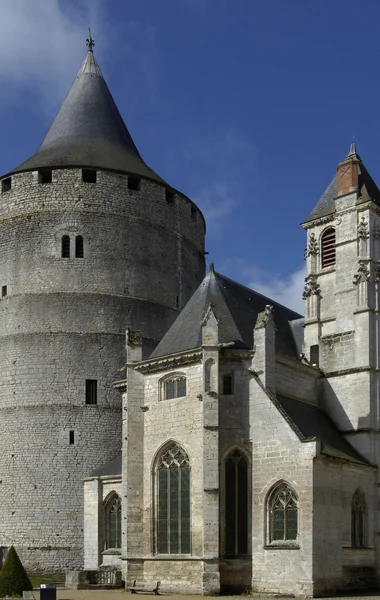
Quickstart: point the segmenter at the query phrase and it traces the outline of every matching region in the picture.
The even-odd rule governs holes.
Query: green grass
[[[52,576],[46,575],[38,575],[28,574],[30,580],[33,586],[33,588],[39,588],[40,584],[55,583],[56,583],[58,579],[58,575],[50,575]]]

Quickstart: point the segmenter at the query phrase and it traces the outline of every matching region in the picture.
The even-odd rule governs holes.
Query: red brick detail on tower
[[[359,164],[360,160],[356,157],[350,157],[338,165],[337,170],[338,195],[343,195],[351,192],[357,189],[359,184]]]

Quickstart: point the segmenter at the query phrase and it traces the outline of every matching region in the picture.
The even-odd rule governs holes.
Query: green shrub
[[[8,596],[22,595],[22,591],[30,591],[33,589],[31,583],[14,547],[12,545],[8,552],[2,568],[0,572],[0,598]]]

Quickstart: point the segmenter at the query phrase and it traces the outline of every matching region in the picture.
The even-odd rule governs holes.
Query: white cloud
[[[304,289],[305,269],[301,268],[287,276],[265,273],[262,272],[252,276],[249,280],[248,285],[251,288],[287,307],[292,309],[301,314],[304,314],[304,302],[302,298],[302,294]]]
[[[242,283],[248,287],[289,308],[301,314],[304,314],[304,302],[302,298],[304,287],[304,281],[306,274],[306,270],[304,266],[293,272],[288,275],[270,272],[261,268],[242,259],[235,260],[229,259],[223,266],[225,272],[228,272],[232,278]]]
[[[2,81],[2,103],[6,102],[15,97],[23,90],[35,93],[38,97],[45,96],[43,104],[49,102],[53,104],[62,98],[80,66],[80,61],[85,55],[85,42],[90,24],[97,37],[100,30],[99,24],[103,0],[0,0],[1,27],[0,46],[0,74]],[[45,97],[48,89],[49,98]]]
[[[193,199],[196,204],[202,211],[207,223],[208,227],[212,229],[219,229],[220,223],[233,209],[236,205],[230,193],[226,182],[216,182],[199,190]]]

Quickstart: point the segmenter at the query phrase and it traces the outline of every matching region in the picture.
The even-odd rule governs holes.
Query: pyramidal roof
[[[41,145],[34,155],[14,169],[11,173],[54,167],[88,167],[111,170],[138,175],[164,183],[162,179],[143,161],[115,103],[95,58],[92,50],[94,43],[91,37],[87,41],[89,49],[85,59],[57,115]]]
[[[253,348],[253,331],[257,318],[258,313],[263,312],[267,304],[273,305],[276,330],[276,348],[278,352],[295,358],[299,357],[299,349],[296,342],[296,336],[290,322],[303,318],[299,314],[240,284],[214,271],[212,264],[210,271],[193,295],[169,330],[153,352],[151,358],[172,354],[200,347],[202,343],[202,321],[206,311],[211,304],[214,313],[219,322],[219,343],[231,343],[234,348]]]
[[[353,158],[360,162],[358,164],[359,176],[358,189],[364,201],[371,200],[380,207],[380,192],[378,187],[365,167],[361,158],[357,153],[356,148],[356,144],[353,142],[350,147],[346,160]],[[312,220],[332,214],[335,210],[335,199],[338,194],[338,185],[337,178],[338,174],[336,173],[329,185],[312,211],[304,222],[305,223]]]

